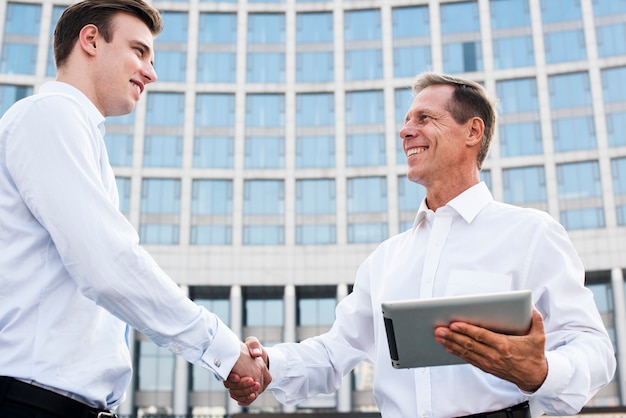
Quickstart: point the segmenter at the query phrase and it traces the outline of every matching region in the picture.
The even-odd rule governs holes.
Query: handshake
[[[224,386],[229,392],[231,398],[237,401],[240,406],[248,406],[264,391],[271,382],[272,378],[269,372],[269,360],[266,352],[256,337],[248,337],[241,345],[241,353],[239,359],[231,371],[227,379],[223,382]]]

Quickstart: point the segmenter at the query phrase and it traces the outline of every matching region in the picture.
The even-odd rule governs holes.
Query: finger
[[[262,351],[262,346],[260,342],[257,338],[253,336],[248,336],[244,341],[246,345],[248,348],[250,355],[254,358],[262,356],[263,350]]]

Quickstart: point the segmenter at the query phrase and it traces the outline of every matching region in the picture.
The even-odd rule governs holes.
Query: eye
[[[419,121],[421,122],[425,122],[430,119],[432,119],[432,117],[430,115],[426,114],[421,114],[419,117]]]
[[[134,48],[137,53],[137,54],[140,58],[144,56],[144,52],[145,53],[143,48],[139,47],[134,47]]]

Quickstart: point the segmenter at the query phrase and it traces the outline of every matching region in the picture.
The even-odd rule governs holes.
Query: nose
[[[154,68],[152,64],[148,64],[142,71],[142,75],[145,81],[145,85],[156,81],[158,77],[157,76],[156,70]]]
[[[415,130],[411,123],[407,121],[400,130],[399,135],[401,139],[404,139],[409,138],[415,136]]]

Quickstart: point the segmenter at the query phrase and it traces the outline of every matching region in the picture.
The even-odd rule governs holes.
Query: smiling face
[[[99,49],[90,70],[95,72],[92,101],[104,116],[115,116],[131,113],[148,83],[156,81],[157,76],[153,66],[153,36],[148,27],[138,18],[125,13],[120,13],[114,18],[112,35],[112,39],[107,43],[100,33],[94,47]]]
[[[405,123],[400,132],[408,166],[408,179],[425,186],[427,190],[427,199],[430,203],[429,195],[441,193],[459,193],[478,182],[478,170],[476,162],[482,131],[477,131],[482,121],[478,118],[471,118],[465,123],[457,123],[448,109],[454,87],[447,85],[431,85],[416,95],[405,118]]]

